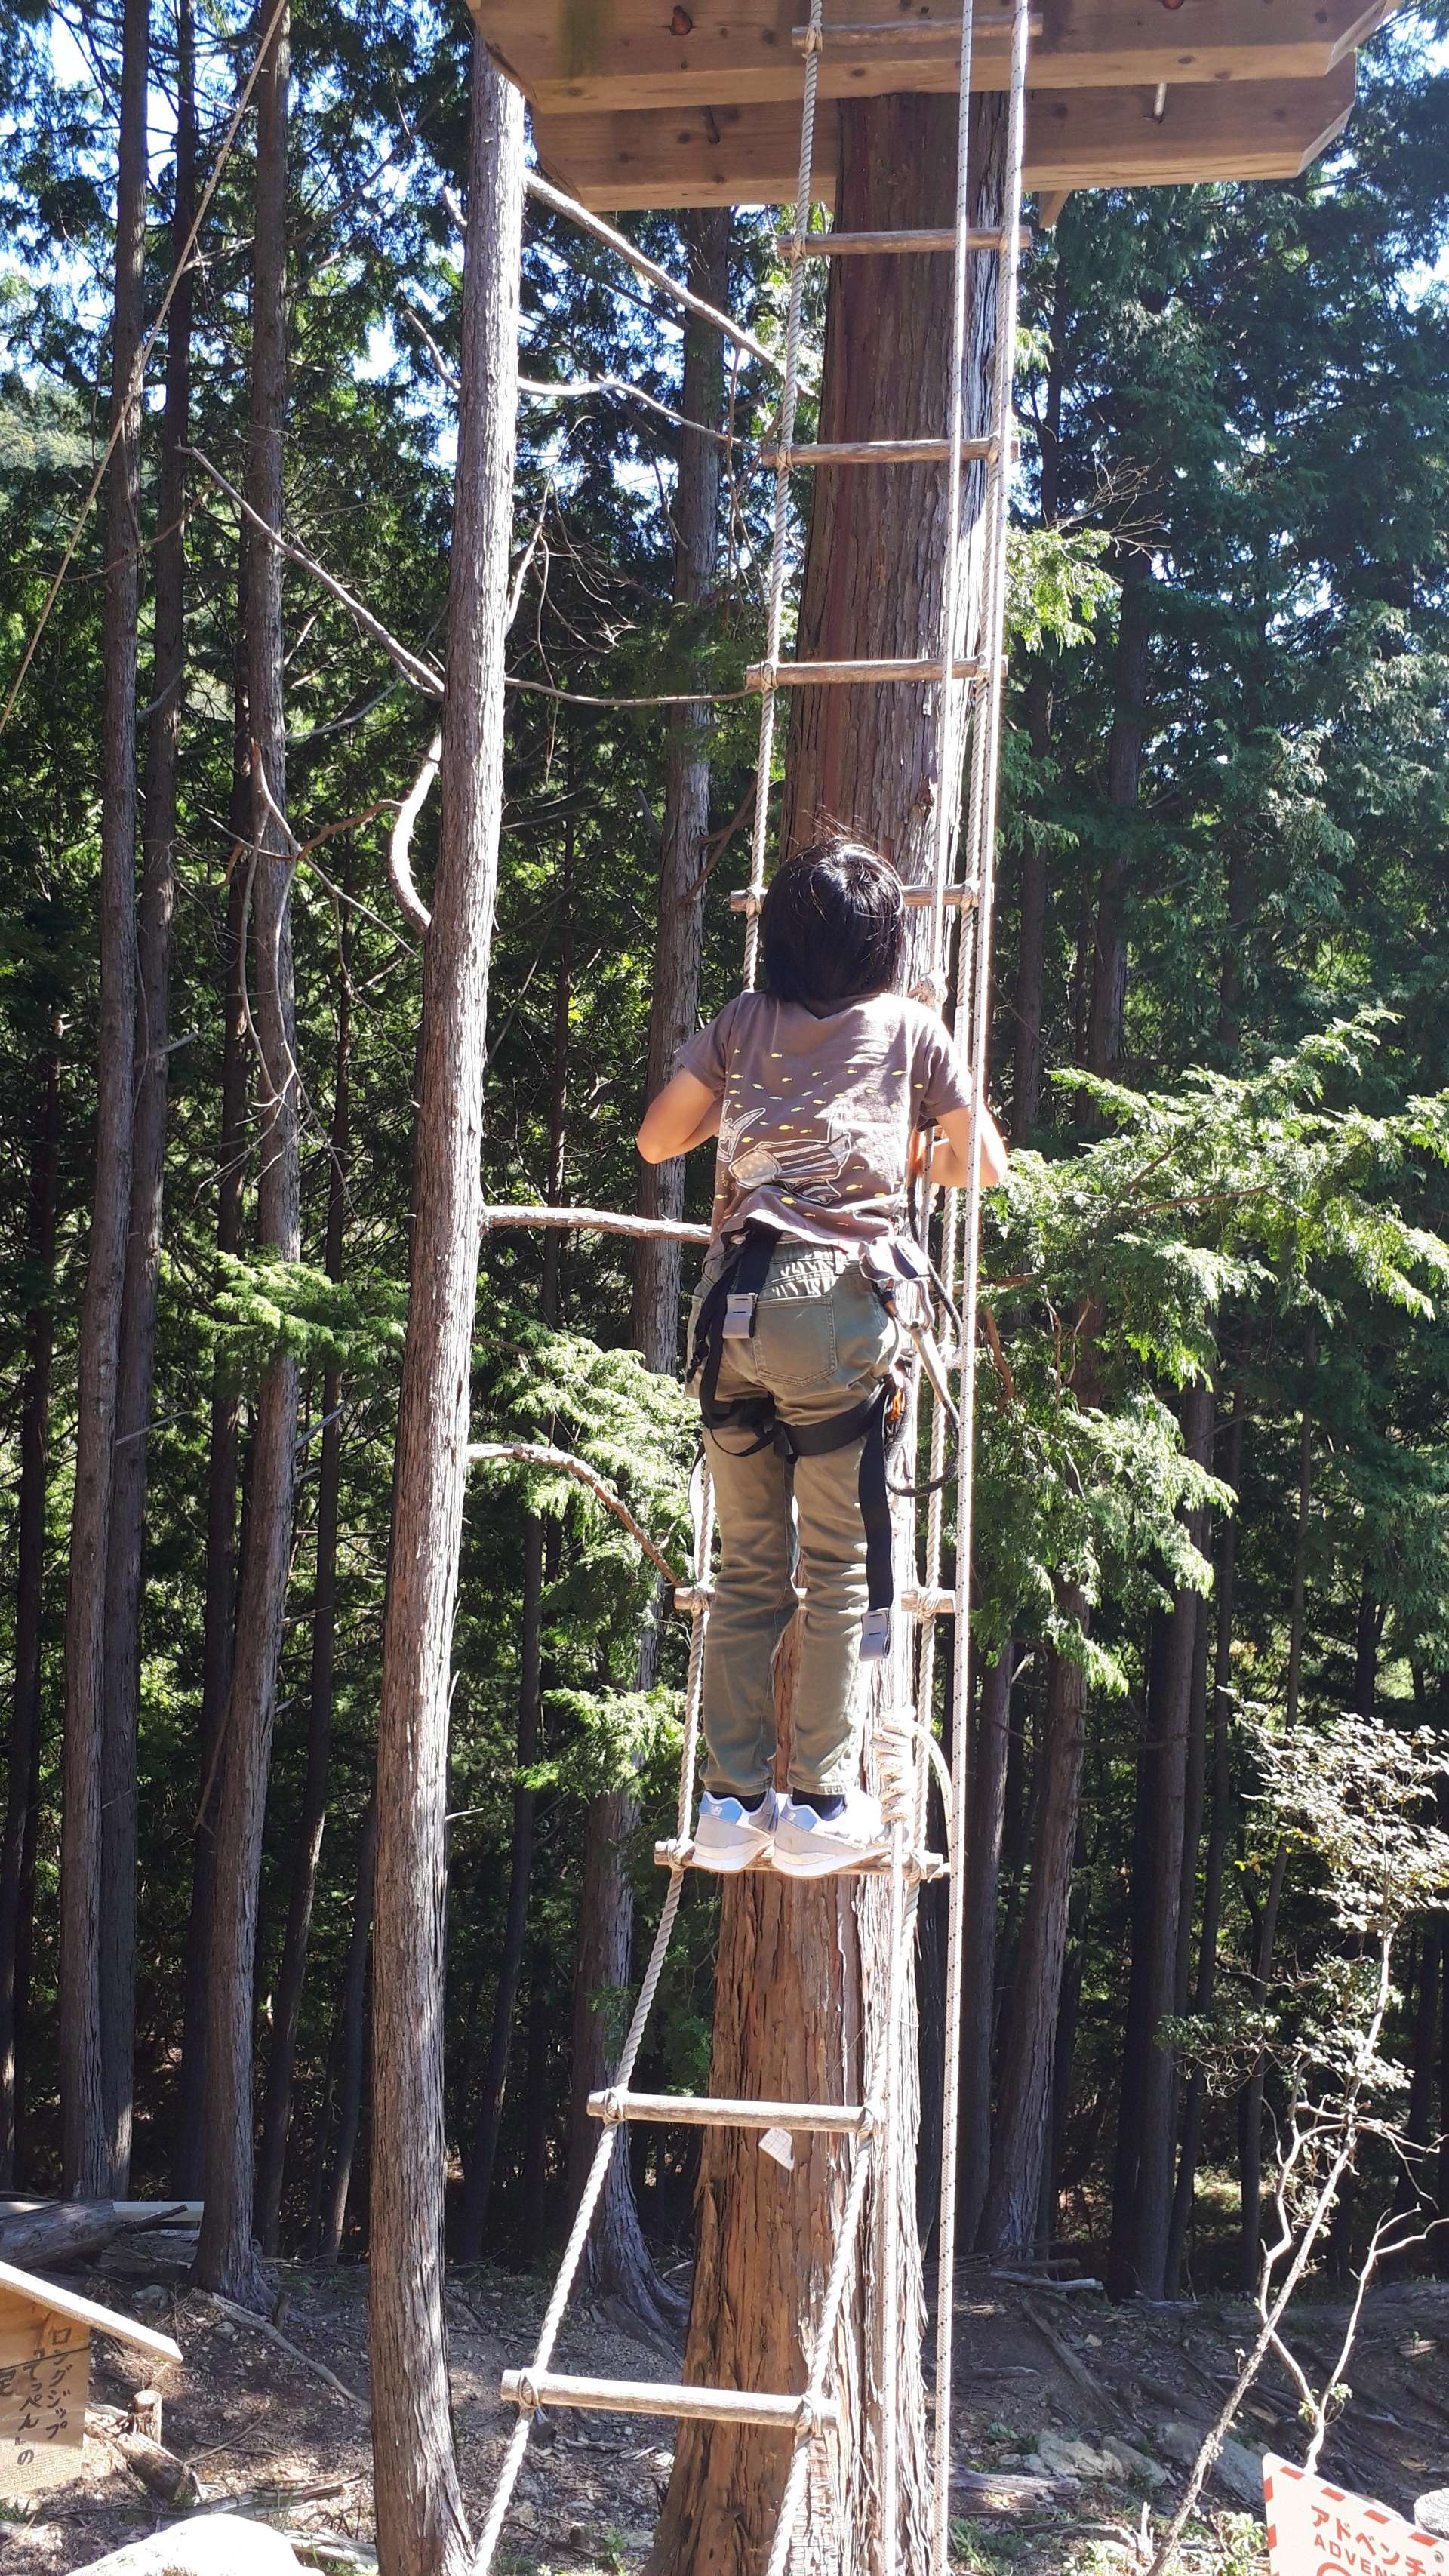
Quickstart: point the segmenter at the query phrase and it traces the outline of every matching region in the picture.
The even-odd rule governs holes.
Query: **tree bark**
[[[1085,1738],[1086,1678],[1082,1667],[1054,1654],[1049,1660],[1031,1877],[1018,1956],[1014,2005],[1003,2066],[990,2183],[979,2239],[988,2252],[1019,2258],[1033,2252],[1050,2129],[1054,2049],[1066,1945]],[[1076,1586],[1062,1586],[1062,1606],[1067,1615],[1085,1626],[1088,1606]]]
[[[991,2160],[992,2059],[994,2030],[999,1879],[1004,1821],[1014,1641],[1007,1637],[995,1662],[984,1666],[972,1728],[971,1771],[962,1938],[963,1948],[959,2154],[959,2238],[966,2250],[974,2246],[986,2200]]]
[[[398,1423],[391,1572],[385,1624],[378,1757],[378,1850],[374,1956],[373,2131],[387,2146],[373,2163],[370,2332],[378,2541],[382,2576],[462,2576],[470,2560],[449,2412],[442,2296],[443,2154],[442,2035],[448,1684],[462,1522],[481,1200],[480,1156],[488,981],[503,785],[503,673],[514,457],[524,133],[522,96],[494,69],[481,36],[474,34],[469,190],[438,866],[425,957],[416,1136],[412,1275]]]
[[[186,264],[170,308],[157,506],[153,662],[142,831],[130,1204],[120,1334],[112,1498],[107,1545],[100,1916],[100,1988],[103,2098],[112,2190],[123,2197],[129,2188],[132,2137],[136,1960],[137,1735],[139,1718],[141,1582],[148,1436],[154,1374],[163,1208],[178,752],[185,679],[185,449],[189,419],[193,270]],[[194,33],[190,0],[178,0],[176,19],[177,118],[170,257],[177,262],[189,238],[196,200]]]
[[[1100,873],[1087,1021],[1085,1059],[1089,1072],[1114,1076],[1121,1064],[1127,978],[1126,894],[1130,870],[1133,821],[1138,799],[1145,726],[1145,700],[1148,680],[1151,594],[1149,560],[1143,552],[1133,549],[1123,560],[1119,633],[1114,674],[1114,711],[1108,747],[1107,802],[1111,810],[1114,839]]]
[[[525,1527],[515,1782],[512,1805],[508,1895],[479,2118],[466,2177],[459,2234],[460,2259],[477,2262],[481,2255],[507,2076],[514,2013],[525,1945],[537,1794],[524,1777],[537,1761],[541,1720],[541,1641],[546,1535],[543,1522],[533,1515]],[[560,874],[560,950],[555,984],[545,1204],[564,1205],[569,1031],[573,984],[574,815],[571,809],[566,823]],[[559,1322],[562,1232],[545,1233],[540,1311],[545,1324]],[[567,771],[573,777],[572,743]]]
[[[659,888],[645,1094],[646,1106],[669,1077],[676,1052],[695,1027],[698,1011],[703,932],[712,745],[711,709],[704,701],[678,709],[668,730]],[[674,601],[680,622],[693,635],[712,597],[718,575],[721,448],[716,440],[689,428],[682,432],[674,507],[675,551]],[[678,1348],[682,1250],[678,1241],[641,1241],[635,1250],[630,1339],[652,1369],[672,1370]],[[729,209],[701,209],[683,217],[690,286],[718,310],[727,306],[732,215]],[[681,409],[687,419],[718,429],[724,417],[724,369],[720,336],[706,326],[693,322],[686,336]],[[685,1162],[680,1158],[639,1168],[637,1212],[652,1218],[679,1218],[684,1208]]]
[[[1194,2015],[1204,2020],[1213,2010],[1222,1915],[1222,1891],[1232,1811],[1230,1736],[1232,1705],[1231,1663],[1238,1522],[1236,1511],[1225,1523],[1217,1554],[1215,1587],[1216,1629],[1211,1707],[1212,1800],[1204,1868],[1197,1975],[1190,2004]],[[1206,2089],[1204,2069],[1194,2065],[1187,2088],[1167,2266],[1168,2296],[1179,2296],[1185,2247],[1192,2219]],[[1236,1492],[1241,1482],[1244,1423],[1242,1387],[1235,1388],[1225,1478]]]
[[[199,2285],[247,2304],[265,2303],[267,2294],[254,2243],[253,1991],[262,1841],[290,1557],[298,1392],[296,1360],[280,1355],[267,1366],[256,1399],[249,1502],[217,1821],[208,2036],[205,2207],[196,2267]],[[281,556],[260,542],[252,548],[249,577],[248,686],[253,797],[250,874],[252,1009],[258,1060],[258,1234],[261,1247],[290,1262],[300,1258],[299,1111],[289,910],[293,864],[288,856]],[[282,523],[282,455],[286,406],[286,214],[290,23],[284,10],[273,35],[257,90],[257,154],[248,497],[257,517],[273,528]]]
[[[365,2044],[368,1962],[371,1943],[377,1839],[377,1808],[373,1798],[364,1813],[359,1840],[354,1911],[345,1976],[342,2011],[342,2068],[337,2117],[337,2139],[321,2215],[318,2239],[318,2259],[331,2264],[339,2259],[361,2115],[366,2058]]]
[[[668,736],[657,922],[652,976],[646,1103],[669,1077],[676,1051],[696,1025],[701,977],[712,744],[711,709],[703,702],[680,709]],[[586,1823],[586,1862],[576,1975],[569,2145],[570,2189],[580,2190],[598,2133],[587,2113],[588,2094],[611,2081],[613,2053],[596,2005],[601,1982],[628,1983],[635,1900],[625,1858],[638,1826],[638,1801],[620,1790],[593,1801]],[[677,2304],[659,2281],[639,2223],[629,2158],[615,2155],[586,2255],[587,2276],[595,2292],[621,2300],[657,2327],[675,2328]],[[697,430],[682,430],[675,510],[675,609],[697,629],[718,579],[720,446]],[[651,1370],[670,1373],[679,1357],[682,1245],[662,1239],[637,1243],[634,1258],[630,1340]],[[731,213],[707,208],[684,218],[690,278],[696,292],[719,309],[728,303]],[[717,333],[696,323],[686,337],[682,411],[705,428],[721,426],[724,414],[723,352]],[[637,1209],[646,1217],[679,1217],[684,1208],[685,1162],[679,1157],[663,1165],[638,1165]],[[640,1684],[653,1682],[658,1621],[643,1641]]]
[[[199,2196],[204,2178],[207,2041],[220,1760],[234,1651],[237,1492],[240,1460],[241,1402],[225,1363],[218,1358],[213,1372],[208,1460],[202,1692],[198,1733],[197,1805],[192,1830],[192,1879],[185,1964],[180,2097],[172,2183],[186,2196]],[[248,1043],[243,978],[248,873],[243,860],[234,864],[222,933],[224,1019],[216,1241],[221,1254],[239,1253],[243,1242]],[[244,667],[238,667],[236,701],[240,756],[234,780],[232,823],[234,845],[249,835],[249,805],[246,752],[249,735]],[[237,606],[244,636],[247,617],[244,543]]]
[[[1167,2271],[1176,2152],[1177,2072],[1175,2055],[1161,2035],[1161,2025],[1181,2006],[1178,1988],[1184,1876],[1185,1816],[1190,1731],[1200,1595],[1180,1589],[1166,1629],[1162,1698],[1153,1704],[1152,1789],[1148,1903],[1145,1909],[1147,1948],[1141,2079],[1138,2107],[1139,2144],[1131,2262],[1137,2291],[1154,2300],[1169,2296]],[[1210,1387],[1190,1388],[1184,1402],[1184,1447],[1200,1465],[1211,1457],[1213,1398]],[[1191,1534],[1200,1547],[1205,1536],[1202,1512],[1191,1515]]]
[[[13,2189],[17,2171],[18,2068],[24,2045],[24,1999],[19,1972],[26,1913],[26,1850],[31,1837],[40,1751],[44,1573],[49,1463],[49,1415],[54,1326],[52,1298],[57,1232],[60,1117],[59,1023],[36,1065],[36,1104],[27,1199],[25,1250],[33,1298],[25,1319],[25,1370],[21,1398],[15,1609],[15,1668],[8,1756],[4,1839],[0,1849],[0,2189]]]
[[[1014,1143],[1022,1144],[1041,1123],[1043,1057],[1042,1046],[1048,882],[1047,852],[1042,839],[1029,820],[1024,824],[1019,865],[1017,959],[1013,999],[1014,1036],[1010,1127]],[[1066,368],[1067,266],[1058,244],[1047,377],[1039,432],[1040,464],[1040,524],[1051,528],[1057,519],[1062,405]],[[1052,690],[1050,665],[1040,659],[1030,674],[1025,695],[1025,727],[1035,763],[1043,774],[1050,755]]]
[[[1300,1428],[1298,1490],[1285,1699],[1285,1729],[1290,1735],[1296,1727],[1300,1702],[1302,1658],[1306,1627],[1307,1560],[1313,1473],[1313,1422],[1308,1400],[1304,1400]],[[1256,2294],[1260,2259],[1262,2126],[1265,2074],[1260,2063],[1239,2099],[1241,2281],[1245,2294]],[[1287,1872],[1287,1841],[1280,1841],[1275,1853],[1260,1920],[1251,1996],[1252,2005],[1261,2012],[1266,2001],[1275,1953],[1277,1922]],[[1316,1332],[1310,1324],[1305,1355],[1305,1373],[1311,1393],[1317,1355]]]
[[[327,1815],[337,1616],[337,1573],[342,1446],[343,1379],[339,1370],[324,1371],[317,1501],[307,1755],[301,1810],[295,1834],[286,1926],[276,1991],[257,2183],[258,2235],[265,2254],[277,2252],[297,2042],[318,1870]],[[344,901],[340,925],[333,1117],[329,1152],[325,1260],[328,1278],[341,1281],[350,1148],[351,912]],[[342,876],[343,897],[351,897],[352,863],[350,853]]]
[[[95,1181],[78,1351],[76,1459],[65,1639],[65,1718],[59,1988],[62,2171],[67,2192],[104,2197],[112,2181],[102,2062],[101,1878],[105,1720],[105,1598],[130,1185],[135,993],[136,691],[139,584],[139,456],[142,405],[134,378],[142,328],[147,170],[148,0],[124,0],[115,255],[111,422],[119,432],[108,479],[102,648],[102,795],[100,891],[100,994]]]
[[[748,1877],[724,1885],[710,2087],[734,2095],[860,2099],[862,2031],[879,2016],[890,1954],[890,1906],[883,1883],[827,1882],[814,1888]],[[818,2297],[844,2198],[849,2156],[823,2140],[808,2141],[785,2176],[748,2140],[709,2130],[700,2156],[699,2237],[685,2376],[763,2388],[800,2387],[812,2296]],[[902,2562],[924,2563],[926,2471],[920,2357],[924,2304],[915,2216],[916,2048],[912,1992],[901,2028],[900,2082],[891,2113],[899,2148],[900,2271],[889,2283],[880,2274],[879,2229],[869,2226],[837,2334],[833,2381],[841,2422],[814,2456],[800,2544],[829,2563],[875,2572],[881,2547],[870,2509],[882,2475],[881,2369],[888,2335],[896,2352]],[[801,656],[896,656],[933,648],[940,629],[947,491],[939,470],[858,469],[815,477],[799,630]],[[926,875],[936,798],[959,796],[959,779],[938,776],[923,690],[857,687],[802,692],[793,710],[781,848],[798,845],[824,813],[892,855],[908,878]],[[888,258],[835,263],[831,279],[819,435],[825,441],[940,433],[948,417],[952,282],[948,261]],[[758,2566],[785,2473],[790,2443],[723,2426],[682,2426],[650,2569],[742,2576]],[[951,100],[901,95],[841,104],[837,222],[843,230],[938,226],[952,215],[957,112]],[[999,222],[1004,167],[1005,101],[994,96],[972,99],[972,224]],[[979,434],[987,417],[995,327],[995,268],[978,262],[967,336],[966,434]],[[963,522],[971,537],[956,650],[966,649],[979,616],[983,475],[966,474]]]

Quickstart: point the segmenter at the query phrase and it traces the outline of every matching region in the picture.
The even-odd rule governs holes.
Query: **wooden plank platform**
[[[794,33],[804,15],[803,0],[696,0],[673,12],[657,0],[610,0],[609,7],[568,5],[566,0],[470,0],[476,18],[496,55],[544,115],[709,109],[788,103],[798,119],[801,61]],[[1387,12],[1382,0],[1120,0],[1044,0],[1033,45],[1034,77],[1054,87],[1111,89],[1159,83],[1318,79],[1367,37]],[[898,42],[882,35],[857,48],[825,42],[819,78],[822,98],[956,89],[959,0],[918,0]],[[1000,0],[983,0],[976,17],[973,87],[1000,90],[1007,82],[1009,10]],[[831,0],[826,24],[878,23],[887,15],[879,0]]]
[[[1323,78],[1170,85],[1163,100],[1152,87],[1033,89],[1027,105],[1026,186],[1052,192],[1082,187],[1170,185],[1228,178],[1284,178],[1298,175],[1341,131],[1354,101],[1355,65],[1351,53]],[[794,101],[746,108],[535,115],[534,130],[540,161],[558,181],[590,206],[615,208],[785,202],[793,195],[798,175],[799,107]],[[839,135],[828,103],[819,114],[815,163],[816,195],[833,203]]]

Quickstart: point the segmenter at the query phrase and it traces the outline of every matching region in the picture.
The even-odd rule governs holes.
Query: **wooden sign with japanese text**
[[[87,2325],[46,2305],[22,2297],[0,2286],[0,2494],[23,2494],[75,2475],[80,2465],[89,2377],[90,2337]]]
[[[1266,2521],[1271,2576],[1449,2576],[1449,2546],[1389,2509],[1339,2489],[1271,2454],[1263,2462]]]

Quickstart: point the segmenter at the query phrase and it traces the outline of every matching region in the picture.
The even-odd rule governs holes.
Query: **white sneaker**
[[[878,1801],[854,1785],[844,1793],[844,1808],[832,1820],[823,1818],[810,1806],[790,1797],[786,1802],[774,1836],[775,1864],[779,1872],[798,1878],[816,1878],[849,1871],[889,1851],[890,1840]]]
[[[771,1786],[757,1809],[749,1810],[737,1795],[703,1792],[694,1839],[694,1862],[697,1867],[720,1874],[738,1874],[770,1851],[779,1817],[785,1812],[785,1803]]]

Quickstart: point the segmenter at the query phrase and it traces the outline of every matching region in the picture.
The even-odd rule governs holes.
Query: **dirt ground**
[[[1000,2481],[988,2496],[963,2486],[955,2556],[963,2576],[1103,2576],[1137,2560],[1143,2530],[1171,2508],[1199,2427],[1216,2413],[1251,2325],[1246,2304],[1222,2299],[1174,2308],[1113,2309],[1099,2292],[1004,2280],[970,2268],[958,2276],[957,2470]],[[164,2391],[164,2442],[195,2469],[207,2506],[245,2512],[285,2529],[303,2561],[339,2575],[372,2567],[364,2271],[280,2265],[279,2330],[293,2350],[225,2316],[187,2284],[188,2243],[151,2237],[117,2249],[75,2285],[174,2334],[186,2360],[154,2375]],[[501,2560],[507,2576],[636,2576],[670,2464],[671,2423],[572,2414],[555,2417],[531,2444]],[[1449,2482],[1449,2283],[1404,2282],[1374,2292],[1349,2374],[1353,2394],[1323,2460],[1327,2474],[1405,2512],[1423,2491]],[[545,2295],[544,2285],[485,2268],[457,2275],[449,2291],[455,2423],[469,2510],[477,2528],[512,2414],[498,2403],[499,2371],[526,2359]],[[23,2505],[0,2502],[0,2564],[17,2576],[64,2576],[169,2518],[102,2439],[87,2439],[82,2475]],[[1240,2416],[1228,2479],[1215,2482],[1186,2554],[1191,2569],[1256,2576],[1262,2526],[1249,2510],[1254,2452],[1299,2449],[1290,2381],[1274,2369]],[[637,2378],[677,2377],[679,2355],[584,2310],[561,2338],[557,2367]],[[96,2344],[91,2402],[121,2407],[150,2374],[126,2346]],[[1333,2357],[1342,2306],[1311,2297],[1300,2310],[1295,2346],[1310,2368]],[[1059,2481],[1049,2505],[1010,2482],[1046,2473]],[[307,2361],[329,2370],[351,2395],[330,2386]]]

